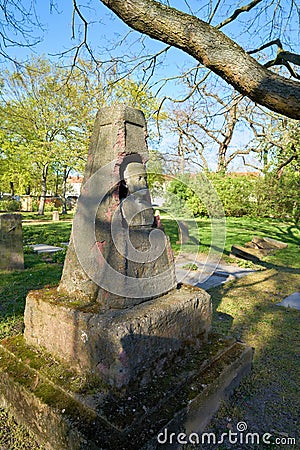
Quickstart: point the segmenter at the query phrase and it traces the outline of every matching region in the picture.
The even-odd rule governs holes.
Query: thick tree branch
[[[284,65],[289,71],[292,77],[297,78],[295,79],[300,79],[300,75],[294,71],[289,63],[292,63],[300,67],[300,55],[291,52],[285,51],[283,49],[280,39],[277,39],[265,44],[257,49],[247,52],[250,54],[256,53],[260,51],[273,45],[277,45],[278,49],[277,54],[274,60],[269,61],[263,65],[267,68],[277,65]]]
[[[151,37],[178,48],[189,54],[221,77],[241,93],[261,105],[294,119],[300,119],[300,86],[298,82],[286,79],[270,71],[255,60],[238,45],[219,30],[194,16],[182,12],[153,0],[100,0],[113,11],[128,25],[134,29]]]

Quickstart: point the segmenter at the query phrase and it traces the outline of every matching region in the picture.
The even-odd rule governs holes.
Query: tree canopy
[[[157,107],[157,100],[152,97],[150,92],[142,89],[131,79],[113,82],[104,88],[98,73],[93,70],[93,66],[85,61],[80,61],[80,67],[74,67],[72,72],[67,68],[63,68],[43,57],[37,57],[22,66],[22,70],[9,70],[4,73],[2,94],[0,104],[1,129],[0,142],[1,171],[0,176],[2,188],[13,184],[19,194],[25,193],[30,185],[35,192],[41,194],[40,213],[43,214],[45,198],[48,190],[57,193],[57,177],[61,178],[60,183],[65,198],[65,186],[67,178],[71,171],[82,172],[96,113],[99,107],[106,105],[111,101],[127,101],[144,110],[148,118]],[[51,180],[52,189],[48,188]]]

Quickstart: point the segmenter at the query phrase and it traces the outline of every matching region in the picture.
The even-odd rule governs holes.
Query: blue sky
[[[45,28],[44,38],[41,44],[34,48],[39,53],[54,54],[69,49],[75,42],[71,40],[72,32],[72,0],[52,0],[56,7],[50,7],[50,0],[36,0],[36,11],[41,23]],[[283,13],[276,20],[272,29],[270,25],[266,25],[268,17],[272,13],[271,9],[263,14],[259,15],[260,7],[256,7],[253,12],[241,14],[235,22],[223,28],[223,32],[236,39],[238,43],[248,48],[260,45],[269,39],[279,37],[285,25]],[[99,0],[85,0],[77,3],[90,6],[81,7],[82,12],[89,22],[93,22],[89,27],[89,38],[92,45],[100,50],[110,41],[116,40],[128,30],[127,26],[104,6]],[[299,52],[299,23],[294,13],[289,21],[291,26],[283,38],[284,42],[292,51]],[[202,0],[190,0],[188,3],[193,11],[197,12],[199,18],[207,19],[208,7],[203,5],[216,3]],[[237,1],[222,0],[218,15],[213,23],[217,23],[233,11]],[[171,0],[171,5],[185,11],[189,10],[186,0]],[[244,27],[256,18],[255,27],[257,31],[251,36]],[[26,49],[12,50],[19,57],[27,53]],[[152,41],[150,47],[154,50],[162,46]],[[291,0],[282,0],[282,5],[287,8]],[[22,0],[22,3],[29,2],[31,0]],[[79,24],[78,17],[75,23]],[[183,55],[177,57],[184,59]],[[231,9],[225,5],[231,5]],[[245,0],[242,4],[249,2]]]

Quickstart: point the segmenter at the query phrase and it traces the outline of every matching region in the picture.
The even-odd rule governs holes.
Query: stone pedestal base
[[[149,450],[160,448],[163,440],[164,448],[176,449],[180,447],[176,440],[177,433],[201,433],[222,402],[250,369],[252,360],[252,349],[240,343],[209,334],[211,323],[211,297],[201,289],[181,285],[181,288],[156,299],[137,305],[131,309],[100,312],[95,304],[77,306],[69,299],[59,295],[55,289],[46,289],[29,293],[26,303],[25,320],[25,339],[20,336],[4,340],[0,345],[0,405],[10,408],[18,421],[27,425],[35,434],[38,440],[51,450],[114,450],[118,449]]]
[[[111,310],[104,312],[98,311],[95,303],[80,307],[58,293],[56,289],[45,289],[31,292],[27,295],[25,314],[25,341],[30,345],[43,348],[53,355],[58,357],[80,372],[89,372],[99,377],[112,386],[120,388],[138,380],[144,382],[155,372],[159,373],[163,366],[169,361],[189,342],[196,346],[206,339],[211,326],[211,303],[209,294],[198,288],[182,285],[179,289],[175,289],[167,294],[125,310]]]
[[[210,336],[207,344],[197,349],[187,346],[184,353],[175,357],[171,365],[144,387],[132,388],[122,395],[101,385],[98,380],[80,375],[52,358],[44,355],[39,351],[26,346],[22,337],[13,338],[3,341],[0,346],[1,369],[0,376],[0,404],[10,408],[18,421],[27,425],[36,435],[37,439],[49,449],[60,450],[100,450],[110,449],[153,450],[161,447],[161,443],[165,443],[163,448],[174,449],[181,448],[176,439],[179,433],[185,433],[187,438],[191,433],[198,433],[201,445],[201,433],[222,401],[240,381],[241,377],[249,372],[252,358],[252,349],[242,344]]]

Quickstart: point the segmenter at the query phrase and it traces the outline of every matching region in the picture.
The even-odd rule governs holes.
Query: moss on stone
[[[14,355],[18,360],[27,365],[32,369],[37,370],[42,376],[47,378],[62,389],[74,394],[88,394],[101,390],[107,390],[106,384],[98,377],[91,373],[80,374],[71,368],[65,363],[56,359],[51,354],[44,352],[41,348],[37,349],[26,344],[22,335],[19,335],[3,340],[0,345],[0,349],[6,349]]]
[[[58,291],[56,286],[55,288],[44,288],[43,290],[33,291],[30,292],[30,296],[41,298],[42,297],[43,301],[47,301],[52,304],[73,309],[84,312],[91,313],[100,313],[100,305],[95,302],[87,302],[77,298],[76,295],[67,295],[64,293]]]

